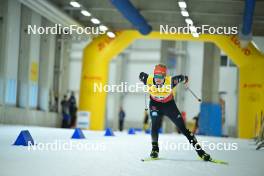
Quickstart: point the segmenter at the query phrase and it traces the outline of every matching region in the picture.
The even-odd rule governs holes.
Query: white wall
[[[82,66],[82,61],[83,49],[88,45],[90,41],[83,41],[79,42],[73,42],[71,46],[70,58],[69,65],[69,73],[68,90],[70,91],[74,91],[76,96],[77,102],[78,105],[79,101],[79,95],[80,85]]]
[[[257,37],[253,37],[253,41],[256,45],[262,52],[264,55],[264,37],[256,36]]]
[[[238,71],[237,67],[220,67],[219,80],[219,92],[222,91],[227,92],[223,97],[226,103],[226,115],[225,113],[226,121],[222,131],[226,134],[233,136],[235,135],[237,120],[237,81]],[[187,49],[188,54],[187,58],[188,60],[187,69],[187,73],[190,79],[189,83],[189,87],[200,97],[202,92],[202,81],[203,59],[203,49],[204,45],[203,42],[187,42]],[[200,105],[189,92],[185,92],[185,100],[184,111],[186,111],[187,119],[190,120],[196,115],[200,112]]]
[[[204,46],[203,42],[187,42],[187,66],[186,70],[187,74],[189,77],[189,86],[192,91],[196,93],[198,97],[201,97],[202,87],[202,83],[203,63],[203,54]],[[190,120],[200,112],[200,103],[192,96],[190,92],[186,91],[185,94],[184,109],[180,110],[186,112],[187,120]]]
[[[3,22],[8,22],[1,28],[7,29],[7,31],[2,30],[3,36],[6,36],[5,40],[1,41],[7,43],[2,53],[9,57],[3,57],[9,60],[1,64],[1,66],[5,67],[6,79],[12,78],[11,87],[9,85],[9,81],[5,84],[6,89],[5,94],[0,95],[0,99],[8,95],[10,96],[9,91],[11,90],[12,95],[16,95],[20,92],[22,100],[25,100],[21,108],[17,106],[18,97],[12,96],[12,103],[7,102],[0,107],[0,123],[9,124],[16,124],[31,125],[55,127],[59,127],[61,119],[57,113],[39,111],[36,107],[37,103],[37,81],[29,78],[31,62],[38,63],[39,61],[39,53],[42,48],[40,46],[40,35],[32,35],[34,36],[25,35],[24,27],[29,24],[33,24],[39,26],[41,23],[41,16],[37,13],[21,5],[19,1],[13,0],[11,1],[0,1],[2,6],[4,2],[8,3],[8,6],[4,7],[6,10]],[[16,86],[18,78],[20,79],[25,91],[19,91],[19,87]],[[20,14],[21,8],[24,13]]]
[[[116,116],[115,103],[115,93],[108,93],[107,98],[106,114],[106,118],[107,124],[105,124],[109,127],[113,127],[113,121],[115,114]],[[117,56],[110,62],[109,69],[109,77],[108,84],[111,85],[115,84],[116,82],[116,64],[116,60],[119,59],[123,59],[118,56]]]
[[[223,134],[231,136],[235,136],[236,132],[237,116],[237,94],[238,96],[237,87],[237,77],[238,71],[237,67],[221,67],[220,70],[220,79],[219,90],[227,93],[221,96],[224,99],[225,103],[225,123],[223,127]]]
[[[4,106],[0,106],[0,124],[11,124],[18,125],[16,124],[25,125],[36,126],[55,127],[60,127],[61,125],[61,119],[58,115],[57,113],[49,112],[45,112],[36,110],[32,110],[20,108]]]

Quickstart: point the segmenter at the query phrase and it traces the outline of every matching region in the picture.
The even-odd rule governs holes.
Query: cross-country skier
[[[159,151],[158,140],[159,135],[158,131],[161,126],[161,119],[163,115],[168,116],[172,122],[176,125],[194,147],[197,153],[202,159],[206,161],[210,161],[211,159],[210,155],[205,152],[198,143],[193,133],[190,132],[185,126],[182,116],[175,103],[172,89],[179,83],[184,82],[185,85],[188,81],[188,76],[179,75],[172,77],[166,75],[167,70],[166,66],[162,64],[155,65],[154,75],[149,75],[143,72],[140,73],[139,78],[144,84],[148,86],[148,91],[150,95],[150,101],[149,106],[152,125],[151,129],[152,145],[152,150],[150,154],[150,158],[158,158]]]

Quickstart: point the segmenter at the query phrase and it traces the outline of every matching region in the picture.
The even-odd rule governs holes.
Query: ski
[[[228,165],[228,162],[220,160],[213,159],[208,162],[211,162],[218,164],[221,164]]]
[[[210,162],[217,164],[221,164],[228,165],[228,162],[221,160],[212,159],[207,162]],[[203,161],[205,161],[201,158],[198,158]]]
[[[140,160],[143,162],[150,161],[161,160],[163,158],[155,158],[147,157],[149,158],[144,158]]]
[[[160,160],[166,160],[163,158],[155,158],[147,157],[149,158],[144,158],[140,160],[143,162],[153,161]],[[207,162],[211,162],[217,164],[221,164],[228,165],[228,162],[221,160],[212,159]],[[201,158],[198,158],[203,161],[205,161]]]

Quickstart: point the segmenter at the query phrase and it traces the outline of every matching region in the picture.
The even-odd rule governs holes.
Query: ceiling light
[[[91,22],[95,24],[100,24],[100,21],[98,19],[94,18],[93,19],[92,17]]]
[[[186,2],[184,1],[179,1],[178,4],[181,9],[185,9],[187,6]]]
[[[84,10],[81,11],[81,12],[83,15],[89,17],[87,16],[91,16],[91,15],[88,11]]]
[[[103,25],[100,25],[99,28],[101,31],[105,31],[109,29],[105,26]]]
[[[184,10],[181,11],[182,16],[186,17],[190,16],[189,15],[188,11]]]
[[[185,21],[188,25],[193,25],[193,21],[189,18],[186,18]]]
[[[74,1],[71,1],[70,4],[72,6],[76,8],[82,7],[81,6],[78,2]]]
[[[114,38],[116,36],[113,32],[109,31],[108,33],[107,31],[107,36],[111,38]]]

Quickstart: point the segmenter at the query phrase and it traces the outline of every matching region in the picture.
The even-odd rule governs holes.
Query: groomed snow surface
[[[55,176],[150,176],[264,176],[264,149],[256,151],[253,140],[245,140],[230,138],[218,138],[201,136],[197,136],[199,142],[210,143],[216,144],[221,142],[228,146],[229,149],[238,149],[228,151],[214,150],[210,151],[207,147],[207,151],[214,158],[223,160],[229,162],[229,165],[216,164],[199,160],[195,151],[185,149],[176,145],[188,143],[184,136],[176,134],[162,134],[160,137],[161,148],[160,155],[164,160],[141,162],[142,158],[148,157],[151,148],[150,135],[138,132],[136,135],[128,135],[127,132],[115,132],[115,137],[105,137],[103,132],[83,131],[87,139],[71,139],[74,129],[63,129],[20,126],[12,126],[0,125],[0,176],[46,176],[50,175]],[[21,130],[29,130],[34,140],[39,148],[29,150],[29,148],[24,146],[12,146]],[[71,143],[73,145],[72,150],[68,150]],[[64,145],[64,150],[58,149]],[[48,147],[48,143],[53,145]],[[234,145],[232,148],[228,145]]]

